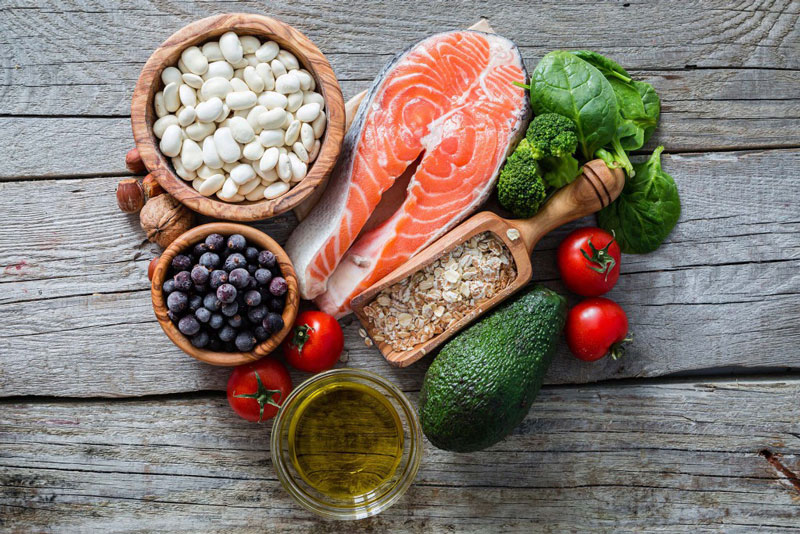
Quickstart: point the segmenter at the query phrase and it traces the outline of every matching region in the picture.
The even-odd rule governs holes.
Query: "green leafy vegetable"
[[[515,150],[507,160],[501,172],[497,185],[498,199],[501,205],[518,217],[528,218],[534,215],[546,198],[546,186],[543,180],[541,169],[527,139],[523,139]]]
[[[579,163],[573,156],[577,146],[576,126],[574,122],[563,116],[553,113],[547,113],[536,116],[527,129],[526,138],[531,148],[534,157],[540,161],[544,180],[550,187],[559,188],[571,183],[579,174]]]
[[[660,115],[660,101],[658,95],[650,84],[633,80],[627,83],[615,78],[608,78],[616,95],[620,118],[617,129],[617,136],[623,149],[628,151],[640,149],[648,140],[656,128]]]
[[[614,61],[596,52],[585,50],[571,51],[571,53],[587,62],[596,68],[608,79],[615,78],[627,83],[632,80],[627,71]]]
[[[599,212],[597,218],[599,226],[608,231],[613,231],[622,251],[626,253],[647,253],[656,250],[673,229],[680,216],[680,200],[676,185],[672,177],[661,169],[660,155],[664,148],[660,145],[646,162],[635,165],[635,176],[628,178],[621,194],[613,203]]]

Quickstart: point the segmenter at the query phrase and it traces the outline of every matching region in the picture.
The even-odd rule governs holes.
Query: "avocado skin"
[[[429,441],[438,448],[456,452],[471,452],[486,448],[502,440],[525,418],[541,386],[545,374],[551,362],[565,323],[567,308],[565,298],[538,284],[514,301],[506,303],[446,344],[427,371],[421,391],[419,412],[422,428]]]

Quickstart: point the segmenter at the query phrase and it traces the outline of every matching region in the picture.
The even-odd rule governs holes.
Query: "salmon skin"
[[[525,132],[531,111],[524,91],[511,82],[525,82],[527,76],[519,49],[509,40],[498,35],[472,31],[455,31],[430,36],[392,59],[382,70],[359,106],[352,125],[345,138],[340,158],[332,173],[327,190],[311,213],[292,233],[285,248],[297,272],[300,294],[304,299],[315,299],[322,310],[339,317],[349,312],[350,299],[382,278],[475,211],[490,195],[503,162]],[[390,207],[388,218],[362,232],[385,192],[403,175],[412,173],[404,195],[399,196],[399,205]]]

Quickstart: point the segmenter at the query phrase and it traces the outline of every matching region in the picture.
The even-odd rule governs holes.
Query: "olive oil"
[[[290,424],[288,439],[293,464],[302,478],[311,486],[324,494],[337,499],[354,499],[371,493],[394,474],[403,455],[403,426],[395,408],[380,392],[360,383],[343,382],[326,385],[303,401]]]

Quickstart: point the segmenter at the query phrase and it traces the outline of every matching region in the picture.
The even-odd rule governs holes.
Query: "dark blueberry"
[[[277,297],[283,296],[287,291],[288,287],[287,283],[285,279],[281,277],[277,277],[272,279],[269,285],[269,290],[271,294]]]
[[[207,283],[210,275],[210,272],[208,268],[202,265],[195,265],[192,269],[190,275],[193,282],[198,285],[203,285]]]
[[[204,307],[196,309],[194,314],[197,320],[202,323],[206,323],[210,320],[212,313],[211,311]]]
[[[198,295],[194,295],[189,298],[189,310],[194,311],[198,309],[203,306],[203,298]]]
[[[164,282],[162,286],[162,290],[165,294],[169,294],[173,292],[175,288],[174,280],[170,279],[169,279]]]
[[[271,297],[268,302],[268,308],[273,312],[281,313],[284,308],[284,300],[278,297]]]
[[[200,329],[200,324],[195,317],[191,315],[187,315],[180,319],[178,323],[178,327],[179,331],[185,335],[191,336],[197,333]]]
[[[258,268],[257,264],[249,263],[248,263],[247,267],[246,267],[249,274],[254,275]]]
[[[239,305],[236,301],[231,303],[221,305],[221,313],[226,316],[230,317],[234,315],[238,312]]]
[[[225,283],[218,287],[216,291],[216,295],[219,300],[224,304],[231,303],[236,299],[237,293],[236,289],[232,284]]]
[[[272,278],[272,273],[268,269],[264,268],[260,268],[255,272],[254,276],[258,283],[259,284],[265,286],[271,282]]]
[[[253,307],[258,306],[261,302],[262,298],[260,293],[256,290],[251,289],[244,294],[244,300],[247,306]]]
[[[189,300],[186,294],[180,291],[175,291],[170,293],[167,299],[167,305],[168,309],[174,313],[178,314],[182,313],[187,309],[189,304]]]
[[[229,272],[230,272],[237,268],[242,268],[246,267],[246,260],[243,255],[237,252],[234,252],[227,257],[224,264],[224,269]]]
[[[276,265],[276,260],[275,255],[271,252],[267,250],[263,250],[259,253],[258,260],[259,264],[264,267],[270,268]]]
[[[218,270],[211,271],[209,279],[209,284],[210,288],[215,290],[224,284],[228,282],[228,274],[225,270]]]
[[[181,314],[179,314],[175,313],[168,309],[167,313],[168,317],[172,322],[177,323],[181,316]]]
[[[216,330],[223,326],[225,319],[221,314],[215,313],[210,316],[209,325],[212,329]]]
[[[171,265],[175,271],[187,271],[191,269],[192,265],[192,261],[190,257],[186,255],[182,254],[177,254],[173,259]]]
[[[219,267],[221,262],[219,255],[213,252],[206,252],[200,256],[198,261],[199,265],[206,267],[208,269],[214,269]]]
[[[248,284],[247,288],[250,289],[256,289],[258,288],[258,284],[254,277],[250,276],[248,280]]]
[[[245,331],[240,333],[236,336],[235,343],[236,347],[239,351],[246,352],[252,350],[255,345],[257,341],[251,332]]]
[[[257,341],[262,342],[267,340],[270,336],[269,332],[261,325],[257,325],[253,330],[254,336],[256,337]]]
[[[219,311],[221,303],[216,297],[215,293],[209,293],[204,296],[203,302],[203,306],[209,310],[213,312]]]
[[[276,333],[283,329],[284,325],[284,322],[280,314],[275,313],[268,313],[263,320],[262,325],[268,332],[272,333]]]
[[[243,252],[246,247],[246,241],[245,237],[239,234],[234,234],[228,237],[227,244],[227,248],[234,252]]]
[[[202,295],[208,293],[208,285],[206,284],[201,285],[195,284],[193,284],[193,288],[195,293]]]
[[[250,276],[246,269],[242,268],[238,268],[233,270],[229,274],[229,283],[238,289],[243,289],[248,285]]]
[[[173,278],[175,285],[175,289],[182,291],[190,291],[193,287],[193,285],[189,271],[181,271],[176,274]]]
[[[191,339],[191,343],[194,347],[199,348],[203,348],[209,344],[210,340],[209,334],[204,331],[202,331],[194,335]]]
[[[226,325],[221,328],[218,333],[219,339],[225,342],[232,341],[236,336],[236,330],[230,326]]]
[[[261,323],[268,312],[266,305],[257,305],[257,306],[250,308],[247,313],[247,316],[250,321],[256,324]]]
[[[193,255],[196,261],[205,253],[209,251],[208,245],[203,242],[196,244],[193,248]]]
[[[225,247],[225,239],[223,235],[217,234],[211,234],[205,238],[205,244],[207,245],[209,250],[213,252],[221,252]]]
[[[242,316],[237,313],[229,318],[227,322],[232,327],[237,329],[241,327],[243,322],[243,320]]]
[[[248,261],[254,264],[257,262],[259,253],[258,249],[254,247],[246,247],[244,254]]]

